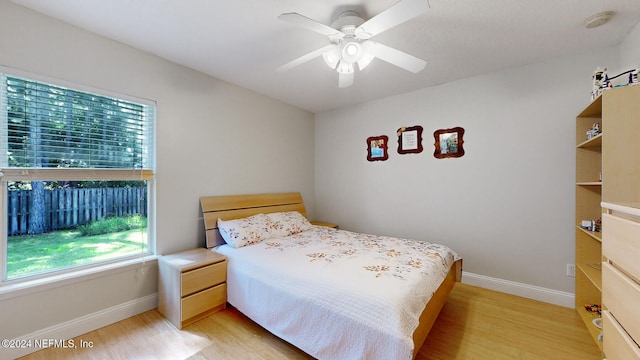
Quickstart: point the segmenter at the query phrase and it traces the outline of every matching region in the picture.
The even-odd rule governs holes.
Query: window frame
[[[0,65],[0,73],[10,77],[19,77],[56,86],[67,88],[74,91],[83,92],[113,98],[146,106],[152,111],[148,132],[151,139],[145,146],[150,153],[148,157],[148,165],[143,169],[122,169],[70,168],[66,169],[58,168],[7,168],[7,144],[2,139],[6,138],[6,128],[0,128],[0,187],[0,206],[7,210],[8,202],[7,186],[8,181],[45,180],[147,180],[147,250],[135,254],[39,273],[7,279],[7,262],[8,228],[6,216],[0,216],[0,296],[3,289],[13,288],[17,284],[24,283],[39,284],[44,280],[50,279],[54,280],[66,279],[75,275],[82,276],[102,270],[109,270],[119,266],[130,266],[132,262],[140,261],[144,264],[147,260],[155,258],[155,233],[156,221],[155,200],[156,128],[156,111],[157,105],[155,101],[141,98],[40,75]],[[6,108],[6,95],[0,91],[0,117],[4,117]]]

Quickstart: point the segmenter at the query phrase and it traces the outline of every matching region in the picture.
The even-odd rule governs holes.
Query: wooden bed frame
[[[229,220],[241,218],[261,213],[269,213],[285,211],[298,211],[306,217],[306,210],[300,193],[295,192],[291,193],[280,193],[216,196],[204,196],[200,198],[205,227],[207,248],[211,248],[225,243],[217,228],[217,219]],[[419,324],[413,335],[414,349],[414,358],[421,347],[454,286],[455,282],[461,282],[462,260],[458,260],[452,266],[445,279],[433,296],[421,314]]]

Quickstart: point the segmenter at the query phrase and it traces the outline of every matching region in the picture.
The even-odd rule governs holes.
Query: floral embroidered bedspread
[[[445,274],[456,255],[446,246],[422,241],[381,236],[345,231],[340,231],[331,228],[318,226],[311,230],[289,236],[283,239],[267,240],[263,243],[266,249],[272,251],[289,251],[296,248],[296,253],[303,253],[309,262],[315,262],[338,263],[365,257],[368,261],[362,265],[362,269],[377,277],[391,276],[400,279],[406,280],[411,273],[422,273],[431,271],[428,263],[442,266]]]
[[[223,245],[216,250],[228,257],[227,285],[229,302],[263,327],[319,359],[411,359],[413,352],[412,336],[418,324],[419,315],[446,275],[458,255],[447,246],[421,241],[357,233],[320,226],[315,226],[309,230],[282,238],[265,240],[257,244],[239,248]]]

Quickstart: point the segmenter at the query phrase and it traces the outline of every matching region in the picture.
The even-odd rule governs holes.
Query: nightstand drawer
[[[640,279],[640,251],[640,223],[621,217],[609,214],[603,214],[603,235],[602,254],[615,264],[629,273],[636,278]]]
[[[603,345],[603,349],[608,360],[640,360],[640,349],[615,319],[611,315],[608,311],[602,311],[603,326],[603,330],[605,338]]]
[[[200,314],[217,306],[224,304],[226,301],[226,284],[222,284],[200,292],[187,297],[183,298],[181,303],[182,309],[182,321],[186,320],[192,317]]]
[[[602,298],[603,304],[609,311],[619,322],[630,336],[637,341],[640,341],[640,313],[638,310],[638,304],[640,304],[640,286],[613,266],[608,263],[603,263],[602,274],[602,283],[603,289]]]
[[[206,266],[190,271],[182,273],[182,283],[181,296],[187,296],[204,289],[208,288],[226,281],[226,261],[222,261],[217,263]]]

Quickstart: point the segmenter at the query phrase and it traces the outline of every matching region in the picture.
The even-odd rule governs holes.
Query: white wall
[[[574,263],[575,145],[575,116],[588,104],[592,72],[598,65],[619,64],[618,50],[613,48],[502,71],[429,88],[364,104],[317,114],[315,135],[316,213],[318,218],[337,223],[344,229],[446,243],[464,258],[464,272],[570,294],[574,292],[574,278],[566,277],[566,264]],[[465,156],[455,159],[434,159],[434,130],[463,126]],[[423,153],[398,155],[396,130],[401,127],[419,125],[424,128]],[[385,134],[390,137],[389,161],[373,162],[366,161],[366,138]]]
[[[198,197],[202,195],[288,191],[301,191],[312,218],[336,222],[346,229],[441,241],[454,247],[465,259],[465,271],[565,291],[573,291],[573,279],[564,277],[564,264],[573,262],[574,144],[573,119],[588,100],[591,73],[598,65],[619,64],[617,48],[491,74],[317,115],[314,131],[314,115],[215,79],[32,12],[7,1],[0,1],[0,64],[46,76],[158,101],[157,217],[157,248],[160,255],[204,244]],[[152,265],[90,278],[60,287],[55,285],[22,296],[0,295],[0,338],[12,338],[82,318],[89,327],[99,313],[156,293],[157,272]],[[466,156],[459,159],[435,160],[431,155],[431,131],[452,126],[464,126]],[[425,129],[424,154],[399,156],[395,151],[395,131],[399,126],[422,125]],[[390,158],[387,162],[367,163],[365,138],[383,134],[392,137]],[[638,64],[638,26],[622,47],[624,63]]]
[[[632,30],[623,41],[620,46],[620,51],[621,63],[620,70],[624,71],[635,68],[640,68],[640,22]]]
[[[205,243],[198,197],[206,195],[292,191],[300,191],[312,216],[314,207],[313,143],[314,119],[312,114],[228,83],[223,82],[50,18],[45,17],[7,1],[0,1],[0,64],[50,77],[157,101],[157,175],[156,179],[157,247],[159,255],[196,247]],[[0,295],[0,338],[13,338],[157,293],[157,274],[154,267],[147,271],[136,269],[17,297],[5,292]]]

